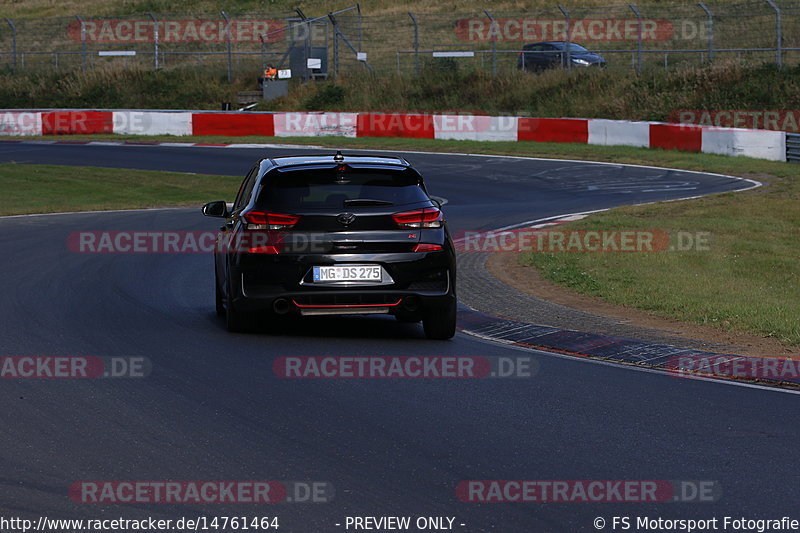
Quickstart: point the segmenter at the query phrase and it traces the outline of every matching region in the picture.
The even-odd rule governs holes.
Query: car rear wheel
[[[225,316],[226,310],[224,303],[223,295],[218,282],[215,274],[215,308],[217,316]]]
[[[443,308],[435,308],[428,311],[423,319],[423,327],[426,337],[430,339],[441,340],[446,340],[451,338],[455,335],[456,327],[457,304],[454,299],[451,304]]]
[[[405,323],[417,323],[421,321],[423,317],[418,314],[405,313],[395,314],[395,318],[398,322]]]

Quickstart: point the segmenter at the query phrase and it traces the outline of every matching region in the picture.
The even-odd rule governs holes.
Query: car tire
[[[405,315],[399,314],[395,315],[395,319],[399,322],[404,323],[419,323],[422,319],[422,317],[415,315]]]
[[[439,340],[446,340],[452,338],[455,334],[456,328],[457,306],[455,299],[444,308],[435,308],[429,311],[423,319],[423,327],[425,334],[428,339]]]
[[[215,308],[217,316],[225,316],[226,312],[223,295],[219,285],[218,281],[215,273]]]

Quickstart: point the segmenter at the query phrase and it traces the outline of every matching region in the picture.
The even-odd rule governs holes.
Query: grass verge
[[[619,208],[566,225],[565,230],[663,230],[670,234],[674,242],[678,232],[708,232],[707,248],[653,253],[527,253],[521,256],[520,263],[537,267],[545,279],[584,294],[597,296],[611,303],[645,310],[658,315],[732,331],[746,332],[773,338],[786,345],[800,345],[800,248],[797,237],[800,226],[800,182],[796,177],[778,178],[767,188],[741,193],[729,193],[688,201]]]
[[[143,208],[170,205],[187,205],[204,203],[212,199],[229,198],[234,194],[241,180],[237,177],[186,174],[182,173],[86,167],[75,167],[51,165],[1,164],[0,169],[0,181],[4,194],[4,201],[0,209],[0,215],[73,211]]]

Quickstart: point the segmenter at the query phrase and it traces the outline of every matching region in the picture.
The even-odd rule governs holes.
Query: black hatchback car
[[[523,47],[523,51],[519,55],[517,67],[522,70],[533,71],[539,71],[551,68],[566,67],[569,55],[569,63],[574,67],[604,67],[607,63],[602,56],[575,43],[567,43],[563,41],[552,41],[528,44]],[[566,53],[569,48],[569,54]]]
[[[422,177],[408,162],[400,157],[349,155],[338,153],[334,156],[298,156],[259,159],[245,178],[231,209],[224,201],[211,202],[202,207],[205,215],[227,219],[218,235],[215,256],[216,313],[224,315],[230,331],[244,331],[254,326],[258,318],[280,315],[392,314],[401,321],[422,322],[427,338],[448,339],[454,335],[456,320],[456,275],[455,252],[439,203],[428,196]]]

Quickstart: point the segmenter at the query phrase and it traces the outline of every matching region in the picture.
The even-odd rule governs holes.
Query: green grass
[[[386,74],[378,77],[350,75],[333,82],[297,86],[287,97],[260,106],[266,110],[328,110],[357,111],[380,110],[405,111],[474,111],[490,114],[510,114],[539,117],[572,117],[667,121],[674,110],[755,110],[796,109],[800,104],[800,67],[789,67],[779,70],[772,65],[750,65],[733,61],[721,61],[709,66],[687,66],[647,71],[640,75],[612,70],[552,70],[534,75],[517,72],[504,72],[494,76],[485,70],[425,71],[418,77],[408,74]]]
[[[115,108],[167,109],[221,109],[221,102],[234,102],[237,91],[250,90],[254,80],[238,80],[229,85],[225,73],[213,73],[187,68],[156,72],[142,67],[133,66],[129,68],[99,68],[83,72],[76,70],[66,72],[40,71],[24,71],[14,74],[8,72],[0,75],[0,101],[5,108],[90,108],[94,109]]]
[[[271,13],[290,12],[299,7],[308,12],[310,16],[316,16],[348,7],[356,3],[344,3],[332,0],[228,0],[222,3],[210,0],[126,0],[111,2],[107,0],[65,0],[57,2],[50,0],[10,0],[3,5],[0,11],[4,16],[72,16],[76,13],[96,15],[116,15],[156,13],[218,13],[221,8],[230,13],[245,12],[264,12]],[[400,4],[390,0],[368,0],[360,2],[362,9],[370,13],[381,14],[404,12],[410,9],[432,12],[445,12],[455,9],[484,9],[486,4],[476,0],[467,0],[467,2],[433,2],[419,0]],[[511,1],[494,2],[501,8],[518,9],[544,3]]]
[[[316,16],[353,6],[357,2],[342,2],[333,0],[228,0],[221,2],[210,0],[124,0],[112,2],[105,0],[9,0],[0,7],[0,13],[4,16],[26,17],[33,16],[73,16],[77,13],[85,15],[116,15],[156,13],[218,13],[221,8],[230,13],[245,12],[261,12],[271,13],[290,12],[299,7],[303,9],[309,17]],[[440,0],[433,2],[429,0],[411,0],[401,3],[394,0],[361,0],[359,3],[363,12],[370,15],[404,14],[408,11],[426,13],[446,13],[471,11],[478,12],[488,8],[497,11],[522,11],[542,7],[552,7],[552,3],[544,0],[493,0],[489,3],[485,0]],[[580,5],[608,5],[607,0],[581,0]],[[645,0],[642,4],[658,4],[658,0]]]
[[[800,67],[788,67],[780,71],[770,65],[750,66],[734,62],[721,62],[709,67],[687,67],[646,72],[640,76],[608,71],[551,71],[536,75],[520,73],[502,73],[495,77],[485,71],[425,72],[418,78],[411,75],[342,75],[337,81],[302,84],[294,81],[288,96],[260,104],[255,110],[270,111],[322,110],[333,111],[379,111],[470,112],[546,117],[576,117],[666,121],[675,110],[728,109],[753,110],[797,109],[800,105]],[[0,74],[0,101],[6,108],[80,108],[221,109],[221,102],[236,102],[236,92],[255,89],[256,72],[249,76],[242,75],[229,85],[224,72],[210,73],[204,70],[180,68],[155,72],[143,66],[126,68],[105,67],[86,71],[51,72],[28,71]]]
[[[214,199],[232,199],[240,183],[240,178],[167,172],[47,165],[1,164],[0,169],[0,185],[3,191],[4,202],[0,210],[0,215],[73,211],[122,209],[177,205],[198,205]]]
[[[526,253],[520,259],[523,264],[536,266],[545,278],[581,293],[597,296],[612,303],[633,307],[680,320],[771,337],[790,345],[800,345],[800,242],[797,238],[800,228],[800,179],[794,174],[766,188],[742,193],[730,193],[694,200],[614,209],[568,225],[564,229],[622,230],[627,229],[652,229],[667,231],[674,241],[677,231],[709,232],[708,250],[668,251],[657,253]]]

